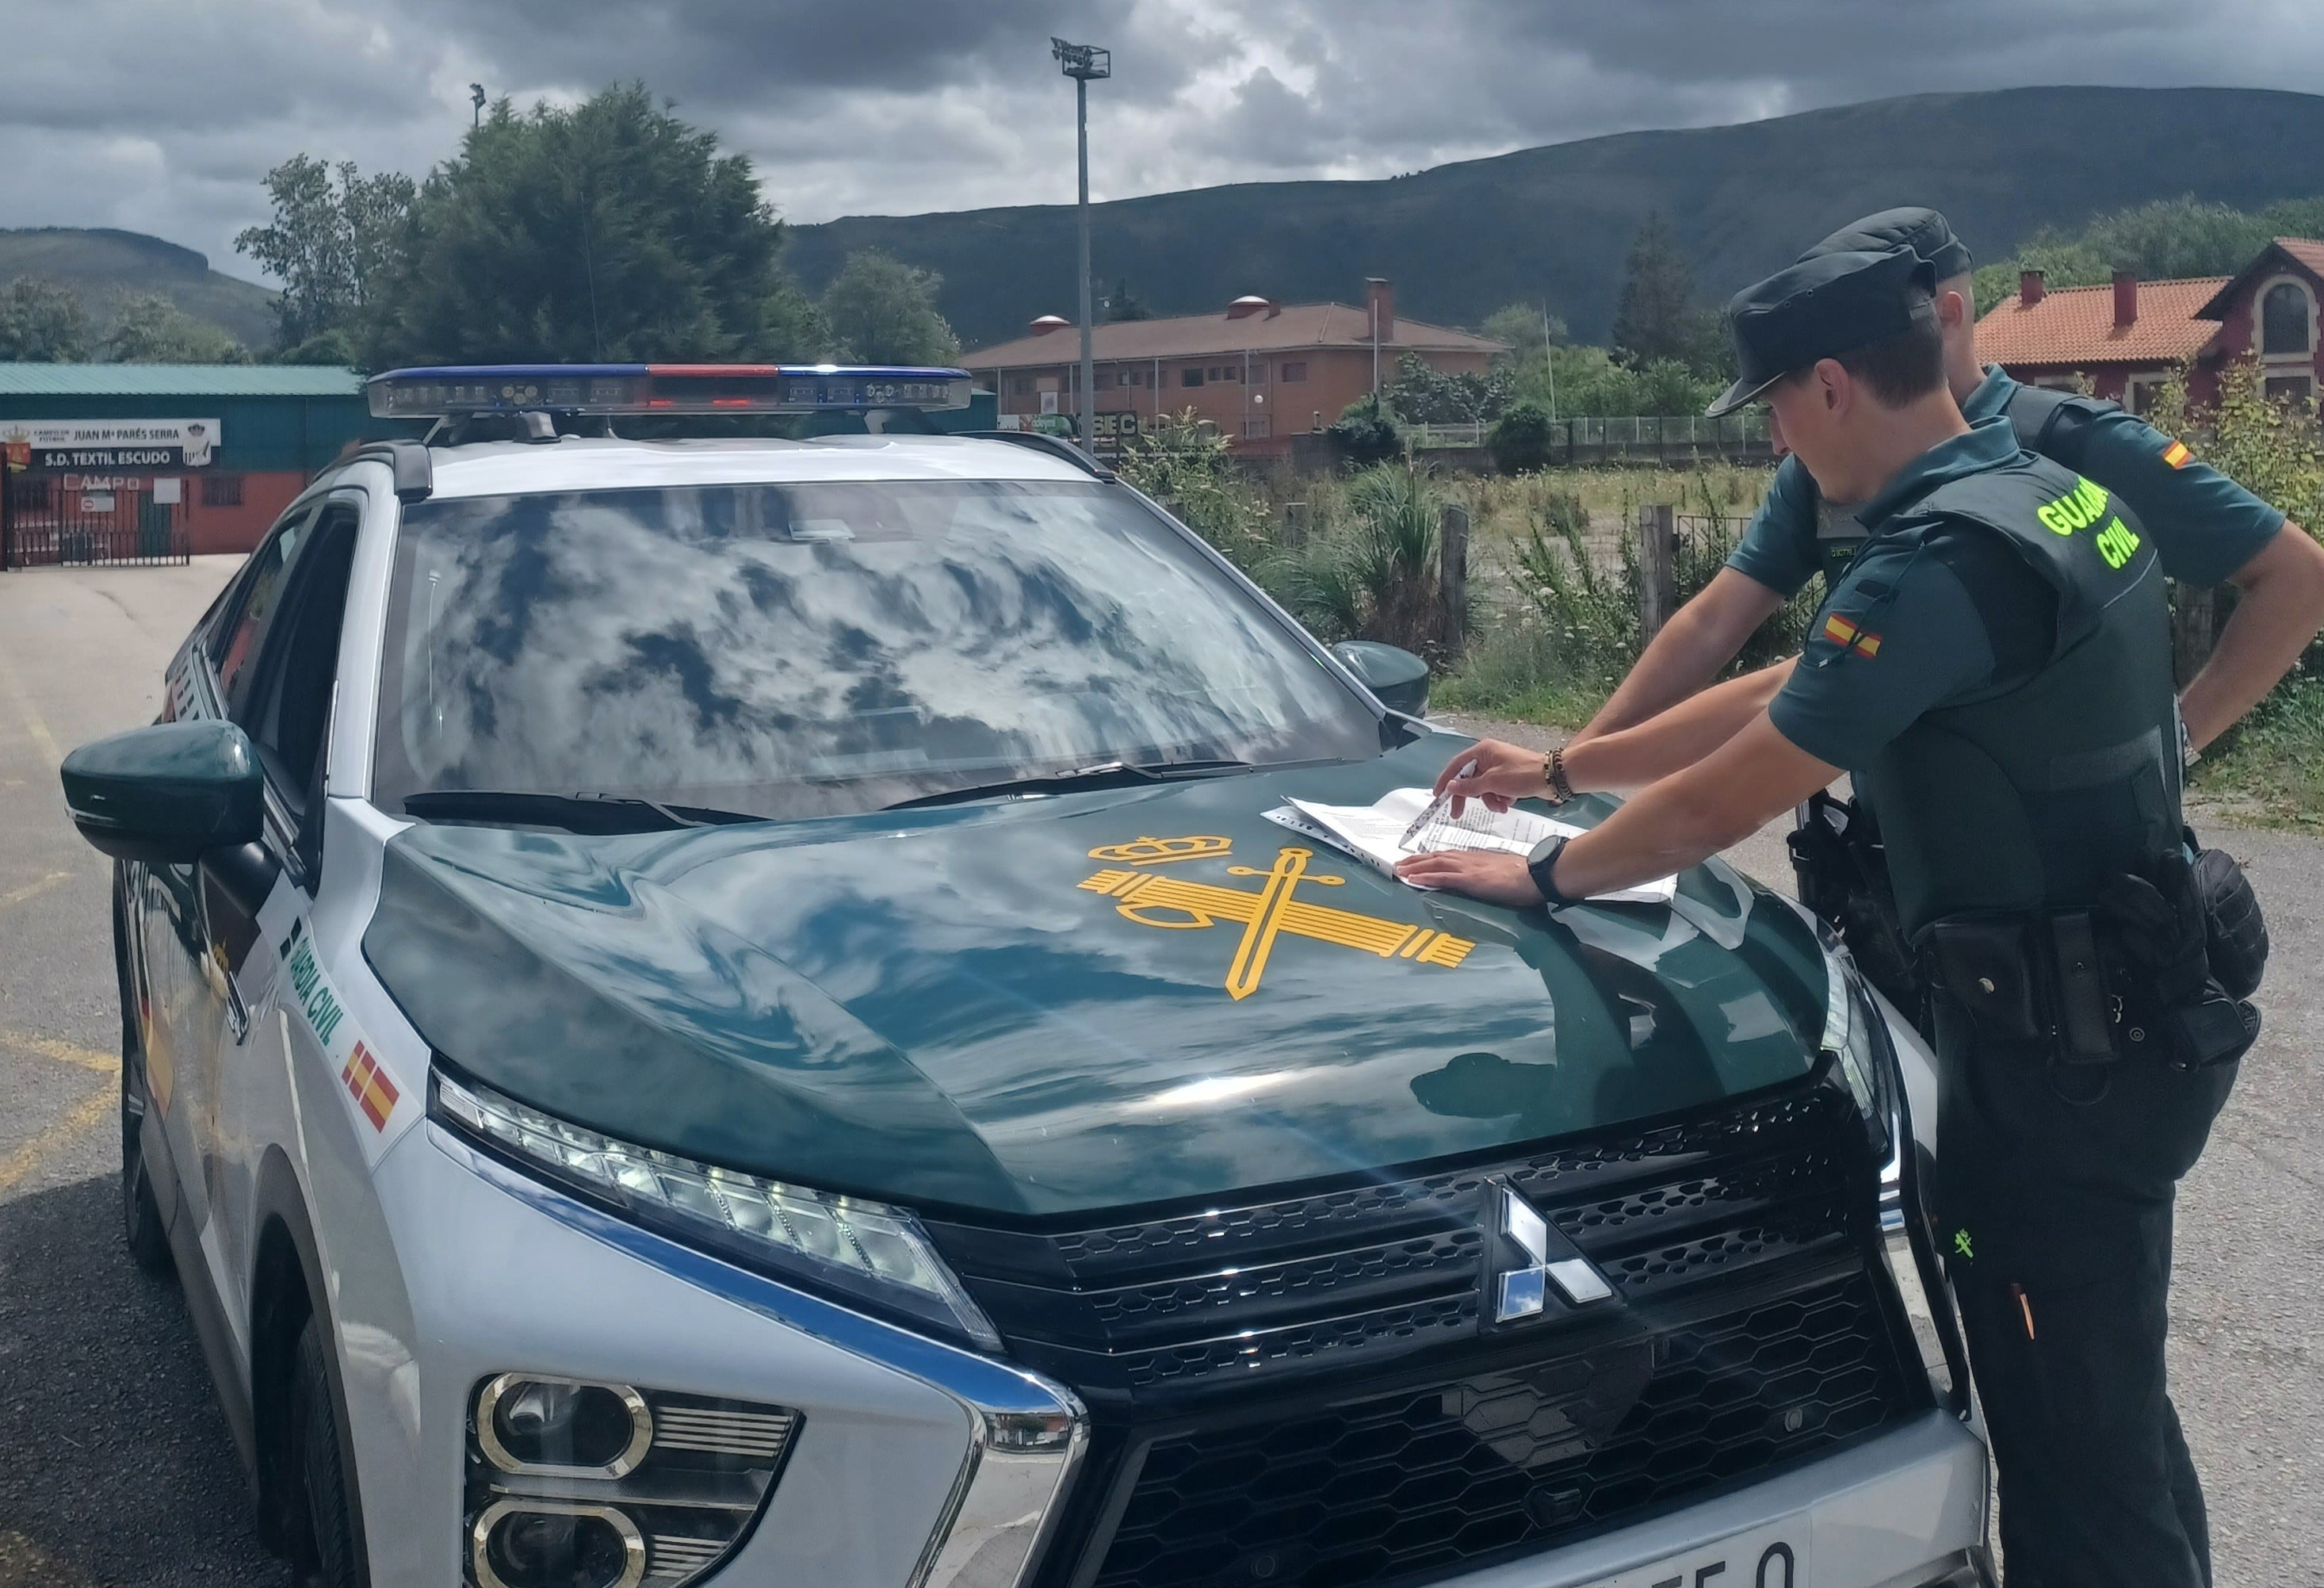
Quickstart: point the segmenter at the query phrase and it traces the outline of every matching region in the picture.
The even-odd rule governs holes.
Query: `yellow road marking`
[[[0,1027],[0,1048],[14,1048],[64,1063],[107,1074],[117,1073],[120,1063],[118,1056],[29,1033]]]
[[[5,908],[23,902],[40,894],[69,876],[69,872],[58,871],[5,893],[0,893],[0,908]]]
[[[19,1532],[0,1529],[0,1583],[26,1584],[28,1588],[96,1588],[96,1578],[54,1556]]]
[[[106,1118],[117,1104],[114,1089],[106,1085],[49,1124],[0,1162],[0,1194],[5,1194],[28,1175],[49,1152],[63,1146]]]
[[[0,652],[0,689],[14,698],[28,734],[51,770],[60,764],[61,757],[55,741],[30,696],[4,652]]]

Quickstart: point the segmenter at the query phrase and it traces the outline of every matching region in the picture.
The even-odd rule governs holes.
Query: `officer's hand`
[[[1455,754],[1435,780],[1434,794],[1452,793],[1452,816],[1460,818],[1468,799],[1478,798],[1493,811],[1506,811],[1514,799],[1541,795],[1546,789],[1544,753],[1488,738]],[[1477,770],[1468,777],[1458,775],[1473,762]]]
[[[1545,900],[1527,870],[1525,857],[1500,851],[1441,851],[1412,856],[1397,863],[1397,875],[1414,885],[1450,891],[1511,909],[1540,905]]]

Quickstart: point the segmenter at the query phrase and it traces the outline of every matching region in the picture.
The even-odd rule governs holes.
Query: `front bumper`
[[[392,1261],[403,1273],[408,1317],[342,1316],[341,1346],[374,1583],[435,1588],[463,1580],[464,1459],[469,1402],[479,1381],[512,1369],[789,1407],[802,1414],[797,1442],[762,1517],[712,1583],[812,1582],[824,1588],[1009,1582],[1074,1463],[1015,1463],[983,1438],[991,1412],[1080,1413],[1070,1393],[1036,1374],[913,1335],[713,1260],[585,1206],[481,1156],[435,1127],[410,1132],[381,1164],[376,1183]],[[1810,1540],[1813,1588],[1921,1588],[1966,1563],[1983,1538],[1987,1464],[1982,1444],[1955,1418],[1933,1411],[1901,1427],[1748,1487],[1586,1541],[1446,1580],[1454,1588],[1577,1588],[1776,1522]]]
[[[341,1315],[340,1343],[374,1584],[438,1588],[464,1580],[464,1471],[469,1404],[481,1380],[514,1370],[796,1408],[800,1424],[768,1505],[737,1551],[709,1582],[812,1582],[819,1588],[885,1588],[957,1581],[971,1564],[993,1569],[1038,1543],[1021,1522],[1042,1516],[1071,1461],[1028,1462],[988,1440],[991,1417],[1079,1416],[1074,1398],[1030,1373],[890,1326],[726,1265],[586,1207],[483,1157],[433,1125],[411,1132],[382,1161],[375,1182],[392,1260],[402,1271],[408,1318]]]
[[[1439,1588],[1581,1588],[1778,1523],[1806,1541],[1812,1571],[1795,1588],[1921,1588],[1930,1583],[1973,1583],[1985,1536],[1987,1468],[1984,1445],[1957,1419],[1939,1411],[1858,1445],[1737,1491],[1554,1552],[1449,1580]]]

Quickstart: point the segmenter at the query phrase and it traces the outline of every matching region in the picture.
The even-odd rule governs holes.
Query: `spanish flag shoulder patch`
[[[1842,649],[1869,658],[1877,655],[1883,639],[1878,633],[1865,630],[1844,617],[1835,614],[1827,616],[1821,632],[1823,636]]]
[[[2172,439],[2161,455],[2163,461],[2173,469],[2181,468],[2192,460],[2192,452],[2182,440]]]

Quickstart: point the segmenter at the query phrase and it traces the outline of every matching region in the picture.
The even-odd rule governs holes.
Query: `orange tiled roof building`
[[[2259,363],[2265,389],[2273,396],[2313,399],[2324,373],[2324,337],[2319,337],[2319,303],[2324,300],[2324,242],[2278,237],[2234,276],[2144,282],[2123,271],[2107,286],[2047,291],[2040,271],[2023,272],[2019,291],[1997,304],[1977,325],[1978,357],[2032,384],[2064,386],[2085,378],[2096,393],[2143,412],[2176,364],[2190,365],[2190,395],[2200,404],[2216,398],[2220,368],[2229,358],[2246,355]]]

